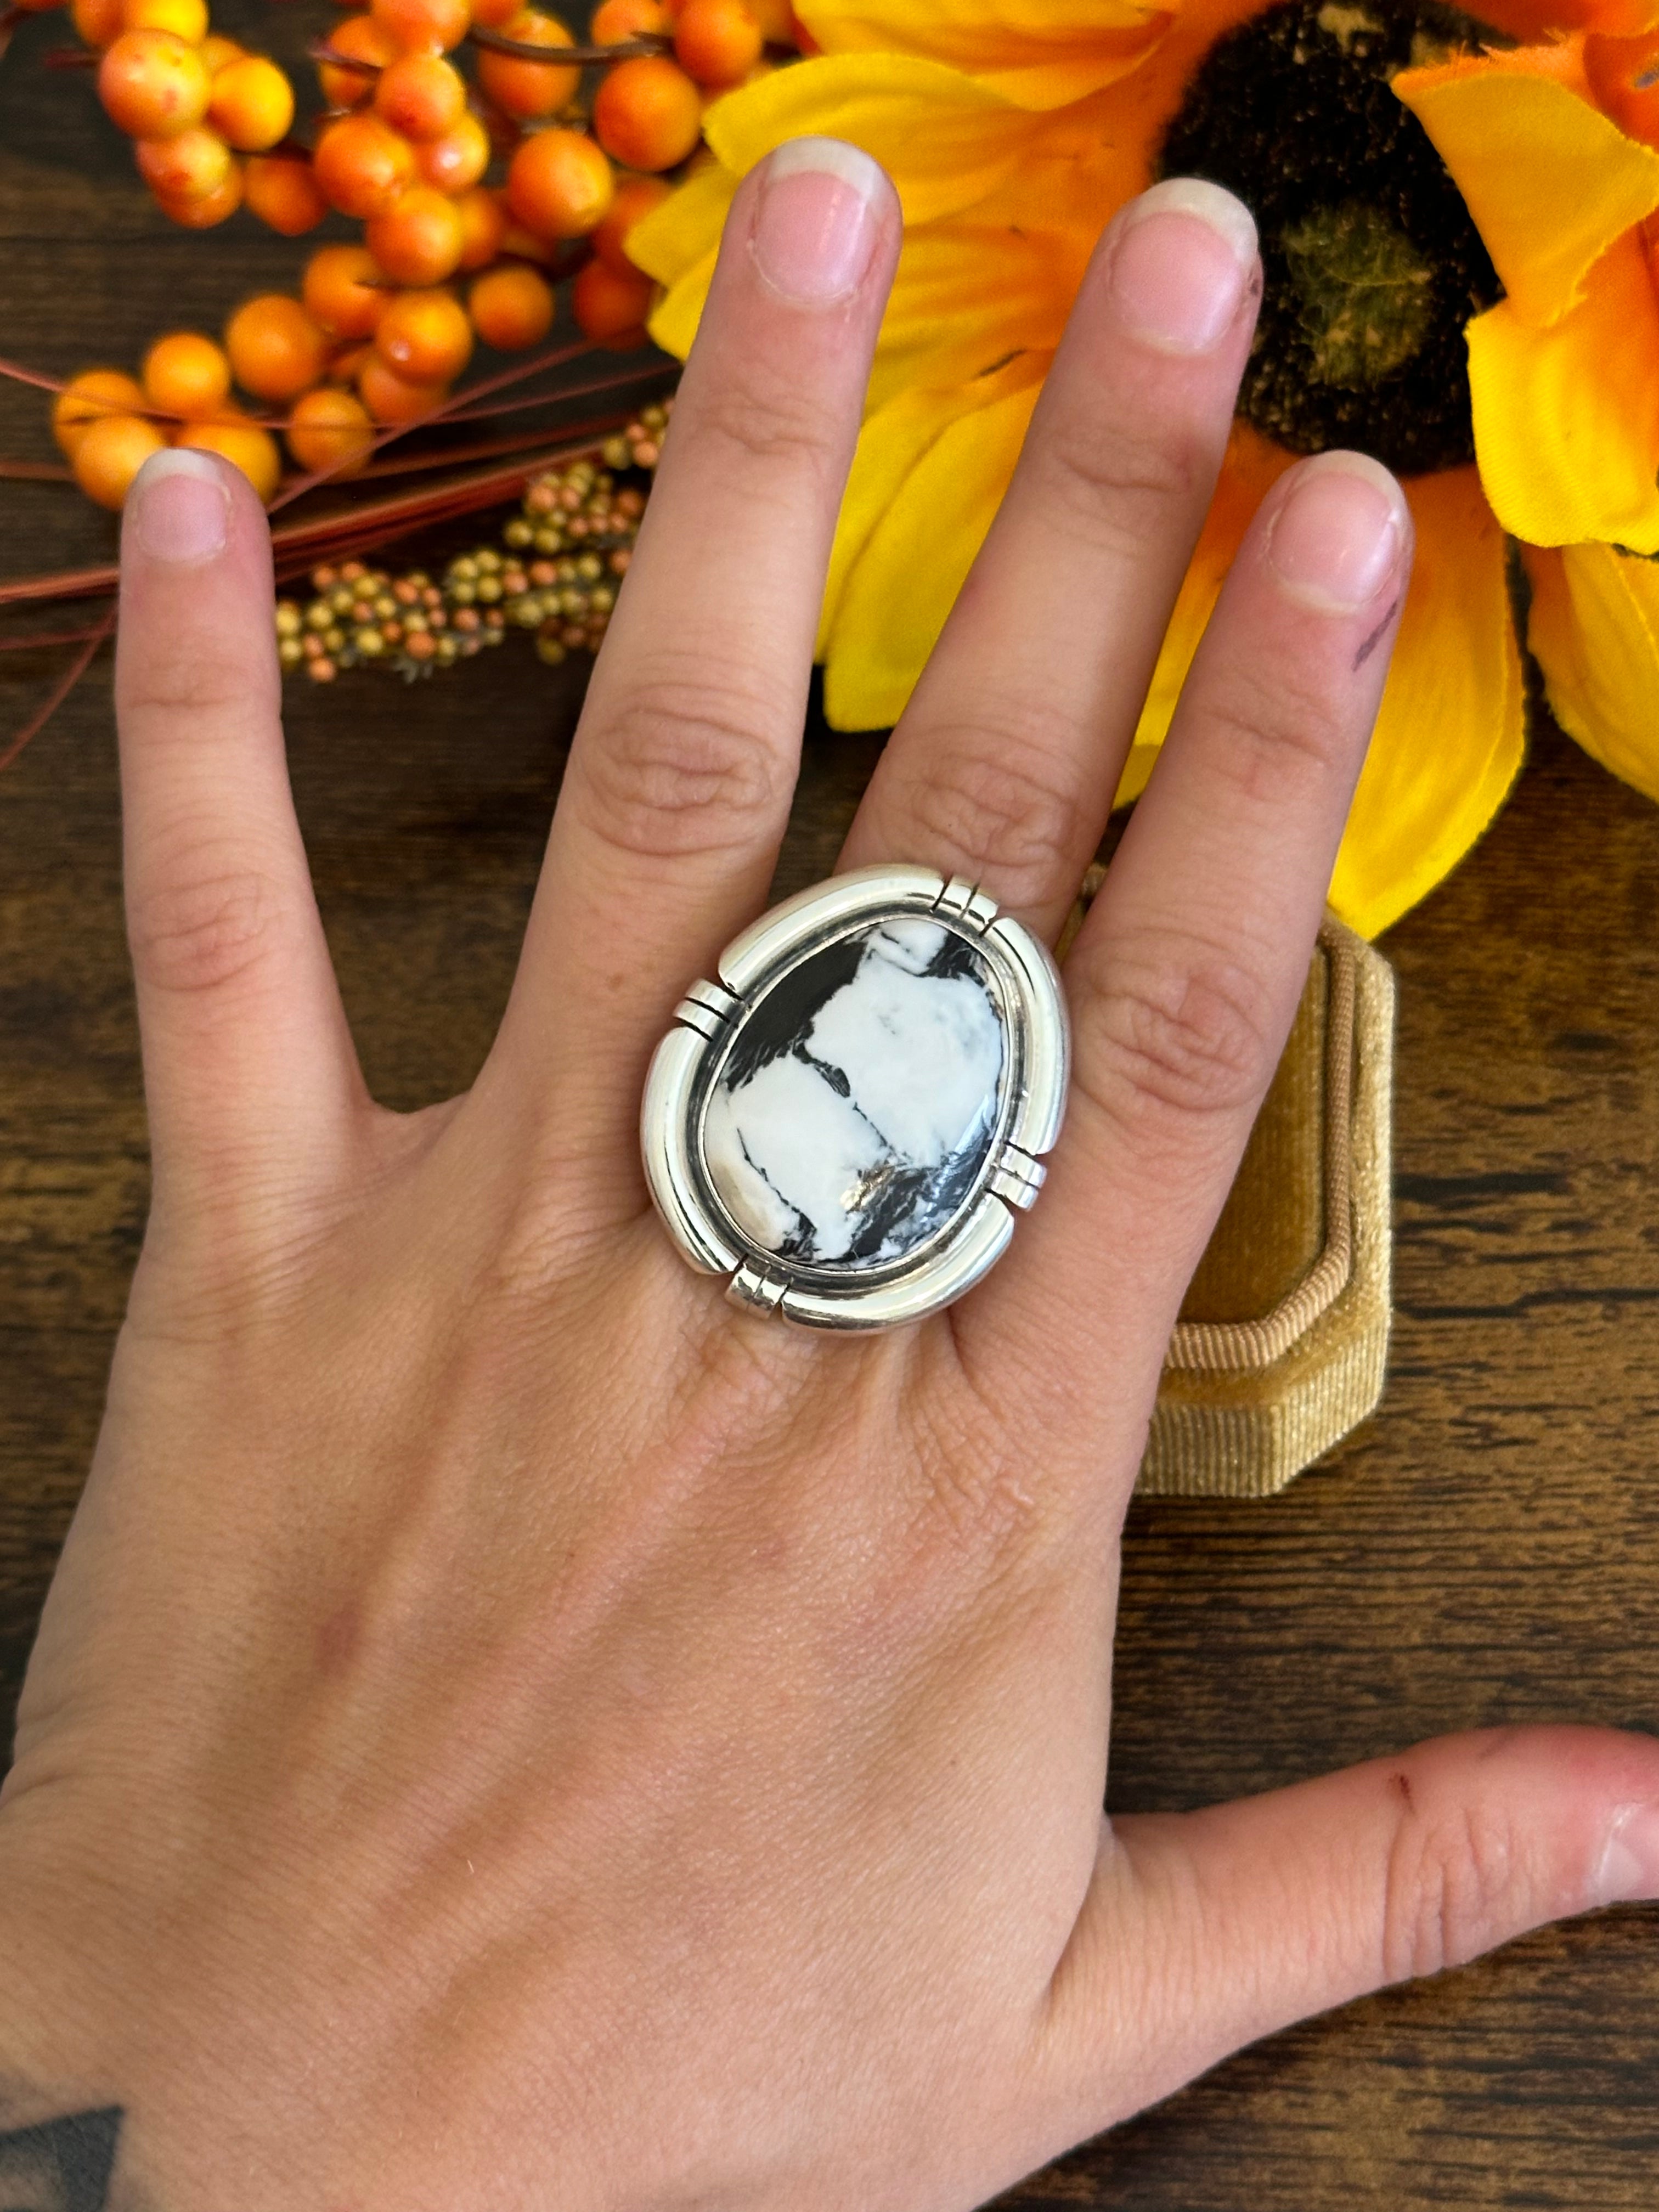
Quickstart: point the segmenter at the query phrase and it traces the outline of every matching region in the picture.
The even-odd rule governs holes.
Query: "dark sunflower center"
[[[1204,176],[1232,190],[1251,208],[1260,228],[1265,283],[1257,337],[1240,392],[1239,412],[1265,434],[1299,454],[1356,445],[1405,474],[1464,464],[1474,457],[1463,326],[1501,296],[1501,285],[1455,185],[1421,126],[1389,88],[1401,68],[1498,39],[1467,16],[1436,4],[1390,0],[1288,0],[1218,40],[1195,74],[1161,147],[1160,173]]]

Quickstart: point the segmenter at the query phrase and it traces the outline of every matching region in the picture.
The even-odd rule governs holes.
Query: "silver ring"
[[[1017,1214],[1034,1204],[1063,1119],[1069,1066],[1069,1027],[1058,971],[1044,945],[970,882],[918,866],[851,872],[787,899],[732,941],[718,961],[718,981],[693,983],[653,1059],[641,1112],[643,1159],[651,1192],[672,1238],[694,1268],[726,1277],[733,1300],[812,1327],[865,1330],[916,1321],[963,1296],[1002,1255]]]

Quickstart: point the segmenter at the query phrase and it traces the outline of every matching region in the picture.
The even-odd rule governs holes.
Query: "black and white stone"
[[[710,1090],[702,1125],[702,1157],[709,1182],[734,1224],[755,1247],[798,1264],[857,1271],[899,1261],[945,1226],[973,1194],[994,1136],[1006,1048],[1003,1018],[983,956],[957,930],[928,918],[900,916],[875,922],[817,953],[783,976],[743,1018]]]

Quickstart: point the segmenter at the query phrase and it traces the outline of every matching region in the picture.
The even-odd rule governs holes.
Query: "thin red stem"
[[[0,773],[12,765],[69,697],[88,670],[98,649],[115,626],[115,611],[112,606],[102,621],[87,638],[63,678],[56,684],[40,709],[27,721],[0,756]]]
[[[35,634],[0,639],[0,653],[21,651],[81,643],[90,638],[101,637],[104,633],[101,623],[70,631]]]
[[[661,55],[672,51],[672,38],[647,33],[630,40],[610,44],[586,44],[550,46],[511,39],[496,30],[474,23],[467,33],[467,40],[489,51],[555,66],[576,66],[608,64],[626,59]]]
[[[349,55],[332,47],[326,40],[314,40],[307,44],[306,52],[308,58],[319,64],[371,77],[377,77],[381,72],[381,65]]]

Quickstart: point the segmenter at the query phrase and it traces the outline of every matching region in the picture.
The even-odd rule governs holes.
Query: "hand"
[[[1252,1802],[1182,1817],[1103,1819],[1118,1540],[1170,1326],[1226,1191],[1297,1000],[1410,560],[1404,502],[1375,465],[1337,456],[1294,470],[1264,502],[1201,648],[1164,757],[1068,964],[1076,1087],[1044,1198],[984,1286],[927,1327],[830,1340],[734,1310],[678,1259],[645,1203],[635,1129],[646,1061],[683,988],[763,904],[788,805],[826,559],[899,230],[891,191],[862,156],[814,141],[743,187],[644,532],[573,750],[514,993],[471,1093],[404,1118],[366,1097],[337,995],[284,779],[264,521],[240,478],[198,456],[152,462],[128,511],[118,678],[130,916],[155,1146],[155,1200],[92,1474],[45,1612],[0,1812],[1,2073],[18,2087],[0,2125],[109,2105],[125,2112],[112,2202],[173,2212],[958,2212],[1270,2029],[1401,1976],[1437,1971],[1543,1919],[1659,1888],[1659,1744],[1583,1729],[1453,1740]],[[846,864],[901,858],[969,874],[1052,937],[1095,846],[1225,439],[1261,279],[1243,211],[1212,188],[1180,187],[1131,206],[1097,254],[1000,517],[852,830]]]

